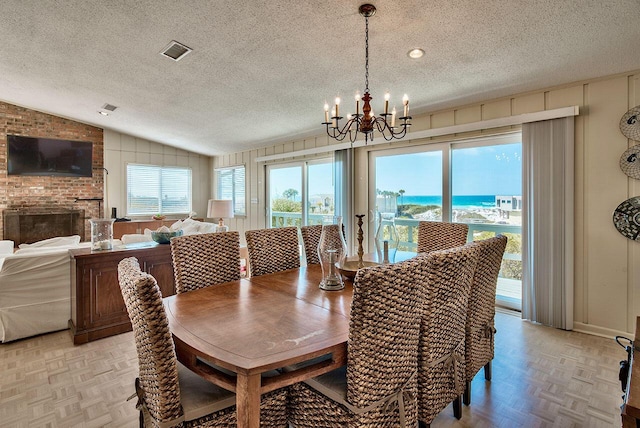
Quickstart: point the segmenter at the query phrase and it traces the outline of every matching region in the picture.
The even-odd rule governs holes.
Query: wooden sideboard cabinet
[[[90,248],[75,249],[69,250],[71,261],[71,317],[69,324],[75,345],[133,330],[129,318],[119,286],[117,269],[119,261],[128,257],[137,257],[142,270],[152,275],[157,281],[163,296],[175,295],[173,267],[169,245],[162,245],[154,243],[129,244],[127,248],[91,252]]]

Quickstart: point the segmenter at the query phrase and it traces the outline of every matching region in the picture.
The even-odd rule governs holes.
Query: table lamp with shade
[[[225,232],[229,231],[229,227],[224,224],[224,218],[233,218],[234,216],[233,205],[232,200],[218,200],[212,199],[208,201],[207,218],[218,218],[218,225],[215,231],[218,232]]]

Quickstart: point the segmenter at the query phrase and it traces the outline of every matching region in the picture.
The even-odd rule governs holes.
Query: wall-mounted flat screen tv
[[[8,175],[57,176],[92,177],[92,142],[78,141],[11,135],[7,135],[7,163]]]

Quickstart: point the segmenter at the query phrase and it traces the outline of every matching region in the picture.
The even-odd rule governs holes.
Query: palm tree
[[[283,197],[287,198],[285,199],[290,199],[294,200],[296,196],[297,196],[299,192],[296,189],[290,188],[283,192]]]
[[[404,189],[400,189],[398,192],[400,196],[401,201],[401,205],[404,205],[403,200],[403,195],[405,194],[405,190]]]

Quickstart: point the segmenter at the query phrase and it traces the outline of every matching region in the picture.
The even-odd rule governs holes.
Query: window
[[[174,167],[163,167],[151,165],[127,164],[127,215],[170,214],[189,214],[192,210],[192,172],[190,168]]]
[[[522,145],[520,141],[497,144],[488,141],[483,144],[477,143],[453,144],[451,153],[452,221],[457,222],[468,223],[472,240],[479,240],[489,238],[498,234],[505,235],[508,239],[497,286],[498,301],[503,305],[515,309],[521,309],[523,267],[522,257]]]
[[[520,310],[521,298],[522,256],[522,151],[520,133],[453,143],[437,143],[406,148],[370,151],[370,172],[371,176],[369,202],[371,212],[395,213],[395,223],[400,239],[400,250],[416,251],[417,228],[419,220],[460,222],[469,224],[469,238],[475,240],[484,239],[499,233],[507,236],[509,240],[505,253],[498,283],[497,295],[500,304]],[[369,230],[370,236],[376,228],[371,226]],[[368,242],[373,242],[372,235]]]
[[[245,179],[245,166],[235,166],[233,167],[215,169],[216,183],[216,199],[231,200],[233,201],[234,211],[234,216],[246,216]]]
[[[443,171],[442,164],[443,154],[437,145],[431,152],[424,148],[417,152],[408,153],[404,150],[393,151],[388,155],[375,157],[376,184],[375,211],[383,213],[397,213],[405,206],[424,206],[426,211],[421,219],[432,221],[442,221],[442,195]]]
[[[322,159],[320,160],[279,165],[269,165],[267,171],[267,194],[269,198],[267,223],[269,227],[303,226],[305,225],[322,224],[322,217],[329,215],[334,215],[335,205],[335,195],[333,177],[333,159]]]

